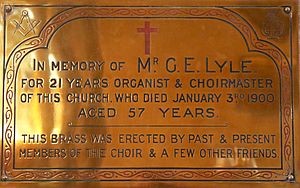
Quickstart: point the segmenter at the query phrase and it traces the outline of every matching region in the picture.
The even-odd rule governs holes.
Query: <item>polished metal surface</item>
[[[4,181],[32,182],[31,186],[46,186],[41,181],[51,182],[49,186],[65,186],[54,181],[74,182],[74,186],[97,186],[102,181],[109,181],[103,186],[121,186],[113,182],[130,182],[127,186],[189,186],[193,187],[218,185],[226,187],[231,185],[242,186],[251,181],[256,187],[296,187],[299,168],[298,155],[299,73],[298,48],[298,1],[266,1],[192,2],[177,1],[163,2],[100,2],[88,1],[84,4],[72,2],[48,1],[41,3],[33,1],[2,1],[1,42],[3,68],[2,73],[2,163],[1,168],[2,186],[18,186],[18,183],[8,183]]]

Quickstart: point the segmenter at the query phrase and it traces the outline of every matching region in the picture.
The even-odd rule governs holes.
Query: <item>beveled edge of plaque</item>
[[[48,173],[47,177],[43,177],[38,174],[35,174],[31,171],[14,174],[10,171],[6,171],[11,167],[11,154],[12,150],[6,149],[11,147],[12,142],[10,141],[14,138],[10,131],[14,131],[9,127],[12,126],[11,122],[13,121],[12,117],[6,118],[6,112],[5,115],[5,126],[3,130],[6,131],[4,136],[5,148],[3,148],[3,156],[5,156],[3,161],[2,175],[3,180],[15,181],[24,180],[26,181],[31,180],[41,180],[50,181],[54,180],[57,181],[61,180],[64,181],[68,179],[68,175],[64,172],[61,174],[55,172],[47,171],[42,172],[46,174]],[[23,48],[22,47],[26,46],[26,48],[34,49],[42,47],[43,48],[47,48],[48,43],[51,38],[51,34],[54,34],[53,30],[45,36],[46,31],[49,27],[49,23],[45,25],[43,30],[38,37],[33,38],[27,41],[29,43],[23,43],[15,49],[11,56],[15,57],[17,53],[23,57],[27,54],[29,50],[22,52]],[[288,143],[293,141],[293,130],[292,132],[293,127],[291,124],[294,118],[290,116],[294,113],[288,109],[293,109],[293,105],[289,107],[287,103],[287,106],[283,111],[286,116],[290,117],[288,121],[282,123],[287,125],[287,127],[283,127],[285,138],[285,143],[284,141],[285,146],[284,153],[285,157],[283,158],[288,159],[293,158],[293,145]],[[9,69],[5,73],[5,79],[8,81],[6,85],[6,89],[5,93],[6,99],[4,107],[9,107],[9,114],[13,115],[13,108],[12,106],[14,103],[12,99],[13,97],[13,93],[15,88],[9,88],[15,84],[13,84],[14,80],[14,76],[16,73],[18,68],[16,69]],[[288,59],[284,58],[284,54],[279,50],[279,53],[282,58],[283,59],[287,59],[280,65],[286,67],[282,70],[286,73],[290,72],[288,64]],[[293,181],[295,180],[293,174],[287,173],[284,180],[278,180],[281,181],[287,181],[285,180]],[[281,74],[288,79],[283,83],[290,83],[288,84],[282,84],[284,87],[288,85],[292,85],[291,81],[289,76],[284,76],[285,74]],[[21,63],[22,59],[21,57],[17,62],[12,62],[9,60],[7,60],[7,67],[10,65],[8,63],[17,64]],[[63,176],[67,177],[67,179],[51,179],[55,176],[56,178],[60,176],[64,178]],[[288,161],[287,163],[289,168],[294,165],[294,161],[292,163]],[[256,41],[259,45],[263,45],[256,35]],[[292,101],[291,95],[294,93],[291,91],[289,96],[283,94]],[[175,180],[168,178],[164,180],[171,181]],[[150,179],[150,181],[158,180],[161,181],[161,179]],[[83,8],[84,9],[88,7],[75,7],[79,9]],[[251,174],[252,173],[247,171],[246,175]],[[72,176],[76,174],[70,173],[68,174]],[[186,181],[186,179],[180,179],[180,181]],[[293,36],[295,35],[295,31],[293,29]],[[228,179],[222,179],[220,181],[225,181]],[[283,91],[286,91],[287,88],[283,88]],[[264,179],[264,174],[255,174],[258,175],[263,175]],[[229,10],[222,7],[219,8],[224,8],[224,10]],[[275,47],[275,51],[279,49]],[[5,144],[9,144],[7,148]],[[253,180],[256,181],[262,181],[260,180]],[[52,173],[53,177],[50,177]],[[219,180],[211,180],[213,181],[217,181]],[[245,181],[251,181],[250,179]],[[270,44],[264,44],[267,45],[272,45]],[[274,181],[273,179],[269,181]],[[295,20],[297,19],[293,19],[293,21]],[[286,132],[286,130],[290,130]],[[293,169],[292,171],[294,171],[294,167]],[[227,171],[226,173],[223,175],[226,175]],[[293,40],[290,41],[294,42]],[[298,43],[298,37],[297,40]],[[294,59],[294,57],[291,58]],[[3,120],[4,123],[4,117]],[[291,151],[291,153],[288,152]],[[298,18],[297,21],[298,23]],[[297,30],[298,32],[298,27]],[[256,31],[251,31],[254,32]],[[254,47],[256,46],[251,46]],[[195,180],[198,181],[200,180]],[[208,180],[203,180],[206,181]]]

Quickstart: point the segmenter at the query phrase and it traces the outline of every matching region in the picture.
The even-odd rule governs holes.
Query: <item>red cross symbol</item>
[[[150,54],[150,40],[151,36],[150,38],[152,32],[158,32],[158,28],[151,28],[150,26],[150,22],[148,21],[146,21],[144,27],[145,28],[137,28],[137,30],[140,34],[142,32],[144,33],[145,41],[145,54]]]

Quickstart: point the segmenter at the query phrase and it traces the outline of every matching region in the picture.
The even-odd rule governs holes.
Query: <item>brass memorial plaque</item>
[[[2,155],[1,176],[3,181],[127,181],[168,182],[183,181],[187,183],[224,181],[235,182],[282,182],[290,186],[295,184],[299,166],[297,159],[297,133],[299,106],[298,10],[297,1],[201,2],[122,2],[81,2],[48,1],[44,3],[36,1],[2,1],[1,42],[3,68],[2,108]]]

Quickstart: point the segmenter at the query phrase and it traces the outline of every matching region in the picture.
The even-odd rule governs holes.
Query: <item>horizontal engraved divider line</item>
[[[70,127],[74,127],[74,128],[78,127],[83,128],[81,127],[92,128],[153,128],[177,128],[175,127],[182,128],[223,128],[228,127],[228,125],[227,123],[223,124],[216,124],[208,125],[210,124],[194,125],[187,124],[177,125],[158,124],[134,125],[127,124],[123,125],[111,125],[107,126],[95,125],[77,125],[70,123],[68,123],[69,128]]]

